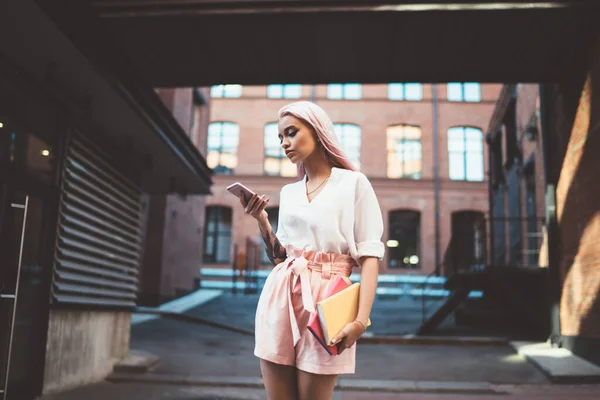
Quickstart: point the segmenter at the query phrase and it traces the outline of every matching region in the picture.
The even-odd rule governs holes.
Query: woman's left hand
[[[341,339],[341,342],[338,343],[338,354],[341,354],[344,350],[349,348],[353,346],[360,337],[365,331],[364,327],[359,321],[355,321],[346,325],[342,330],[332,341],[336,342]]]

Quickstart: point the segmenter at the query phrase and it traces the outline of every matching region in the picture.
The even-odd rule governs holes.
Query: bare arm
[[[267,255],[270,261],[275,265],[277,265],[282,262],[286,260],[286,252],[284,248],[279,241],[277,237],[273,232],[272,227],[268,220],[268,216],[264,215],[258,219],[260,231],[264,242]]]
[[[259,196],[255,194],[247,203],[242,195],[239,200],[245,209],[245,212],[255,218],[258,222],[261,235],[265,244],[266,252],[268,257],[273,264],[276,265],[282,262],[287,258],[285,249],[281,244],[276,236],[273,232],[271,225],[268,219],[268,215],[265,209],[269,201],[267,197],[263,195]]]
[[[361,273],[359,299],[359,308],[356,320],[346,325],[342,331],[333,340],[333,342],[341,341],[338,347],[338,354],[340,354],[346,349],[351,347],[365,331],[369,319],[376,292],[378,278],[379,262],[378,258],[374,257],[365,257],[361,259]]]
[[[366,328],[372,308],[375,296],[378,281],[379,261],[376,257],[364,257],[361,261],[361,272],[359,302],[359,308],[356,320],[362,324]]]

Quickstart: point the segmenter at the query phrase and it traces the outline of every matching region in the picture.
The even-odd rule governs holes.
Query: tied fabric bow
[[[316,311],[312,293],[312,289],[310,280],[311,278],[309,270],[309,262],[302,254],[295,254],[289,258],[287,266],[289,284],[288,297],[288,307],[293,337],[294,347],[297,344],[301,336],[300,331],[294,310],[292,299],[293,292],[299,280],[300,284],[302,300],[304,309],[310,313],[315,313]]]

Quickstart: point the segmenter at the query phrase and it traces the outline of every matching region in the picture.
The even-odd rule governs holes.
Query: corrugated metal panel
[[[93,146],[78,139],[72,139],[69,145],[64,165],[60,212],[59,230],[53,284],[53,304],[86,305],[115,308],[135,308],[141,247],[141,229],[140,188],[114,168],[109,156]]]

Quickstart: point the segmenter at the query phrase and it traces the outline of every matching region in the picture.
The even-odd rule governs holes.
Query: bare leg
[[[331,400],[332,398],[337,378],[337,375],[324,375],[312,374],[301,370],[297,370],[298,398],[300,400]]]
[[[260,362],[261,371],[268,398],[270,400],[297,400],[297,392],[296,369],[295,367],[287,366],[274,363],[261,359]]]

